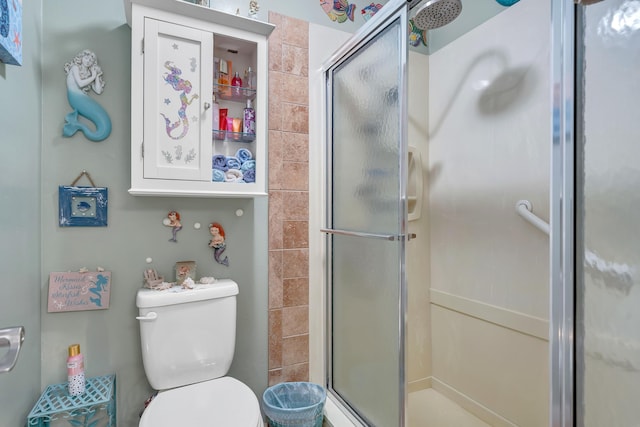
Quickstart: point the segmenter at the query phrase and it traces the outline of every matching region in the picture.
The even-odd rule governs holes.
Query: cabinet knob
[[[207,102],[205,102],[204,105],[205,110],[208,110],[211,106],[211,104]]]

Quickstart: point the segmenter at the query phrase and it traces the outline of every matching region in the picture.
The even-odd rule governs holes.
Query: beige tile
[[[283,44],[281,49],[282,61],[282,71],[289,74],[295,74],[293,75],[308,77],[308,64],[309,60],[308,53],[309,52],[308,48],[295,46],[288,44]]]
[[[269,249],[271,250],[283,248],[283,222],[284,218],[283,203],[283,199],[284,193],[281,191],[269,191],[268,209],[269,221]]]
[[[308,249],[292,249],[283,251],[283,278],[291,278],[308,277]]]
[[[282,366],[287,366],[302,363],[308,363],[309,351],[309,339],[308,335],[301,335],[282,339]]]
[[[283,75],[285,76],[282,81],[282,86],[280,99],[285,102],[296,104],[300,104],[304,106],[308,106],[309,101],[308,82],[308,78],[294,75]]]
[[[291,279],[283,279],[283,307],[287,307],[305,305],[309,304],[309,278],[293,278]]]
[[[299,190],[306,191],[308,190],[309,172],[307,162],[286,162],[282,161],[282,171],[280,177],[280,187],[284,190]]]
[[[308,306],[298,306],[294,307],[286,307],[282,309],[282,337],[285,338],[309,333],[309,311]]]
[[[268,41],[268,67],[269,71],[276,71],[278,72],[283,71],[283,45],[279,42],[270,37]]]
[[[268,38],[269,42],[273,41],[277,43],[282,43],[282,34],[283,20],[284,16],[276,12],[269,11],[268,16],[268,22],[275,25],[274,29],[271,33]]]
[[[279,369],[270,369],[268,372],[268,386],[272,386],[280,383],[283,382],[283,373],[281,368],[277,368]]]
[[[279,368],[282,366],[283,354],[282,322],[282,309],[278,309],[274,310],[269,310],[269,369]]]
[[[295,365],[283,366],[280,374],[281,382],[290,382],[309,381],[309,367],[308,363],[300,363]]]
[[[281,105],[281,119],[282,117],[281,129],[284,131],[302,133],[308,133],[309,126],[308,125],[308,107],[301,105],[282,102]],[[271,109],[269,113],[271,116]]]
[[[269,156],[268,184],[270,190],[283,190],[286,186],[286,182],[288,179],[286,175],[286,171],[284,169],[284,162],[280,156]]]
[[[283,44],[288,44],[304,48],[308,48],[309,42],[309,23],[303,20],[286,16],[282,16],[282,31],[281,35]]]
[[[270,309],[274,309],[281,308],[283,304],[283,250],[270,250],[268,254],[269,266],[269,274],[268,272],[269,280],[268,303]]]
[[[283,220],[309,220],[309,199],[308,192],[304,191],[283,191]]]
[[[275,25],[275,27],[268,39],[268,56],[269,70],[278,71],[282,71],[282,38],[283,16],[279,14],[269,11],[269,22]]]
[[[283,245],[284,249],[291,249],[308,248],[308,221],[283,221]]]
[[[309,162],[309,138],[308,134],[302,133],[283,132],[281,135],[283,140],[283,161],[305,162]]]
[[[269,72],[268,117],[268,126],[269,130],[274,130],[278,131],[282,130],[283,123],[286,113],[282,108],[281,95],[282,97],[282,88],[283,74],[275,71]]]

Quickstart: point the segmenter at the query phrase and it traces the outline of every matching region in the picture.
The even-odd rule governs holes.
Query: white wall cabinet
[[[274,25],[218,11],[178,0],[125,0],[125,7],[132,30],[132,66],[131,194],[149,196],[229,197],[251,197],[267,194],[266,146],[267,141],[267,38]],[[214,99],[229,118],[243,119],[248,99],[255,112],[255,135],[242,132],[242,128],[225,130],[213,129]],[[243,80],[243,86],[238,88],[220,83],[217,78],[220,58],[228,63],[229,84],[236,71]],[[250,88],[246,73],[250,68],[255,75]]]

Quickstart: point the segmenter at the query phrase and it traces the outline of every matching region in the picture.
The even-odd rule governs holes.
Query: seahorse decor
[[[180,78],[182,70],[176,66],[170,61],[166,61],[164,65],[169,72],[164,74],[164,79],[175,91],[179,92],[180,106],[178,110],[178,120],[173,122],[162,113],[160,113],[165,120],[166,128],[166,132],[169,137],[175,140],[180,139],[187,135],[189,128],[189,120],[186,113],[187,107],[195,100],[199,98],[198,94],[193,94],[189,100],[188,95],[192,89],[191,81]],[[173,131],[179,128],[182,125],[181,133],[175,135]]]
[[[87,94],[91,88],[98,96],[104,90],[105,84],[102,71],[99,65],[95,53],[89,50],[84,50],[79,53],[69,62],[65,64],[64,69],[67,76],[66,80],[68,101],[73,110],[65,116],[65,124],[63,128],[63,136],[71,137],[79,130],[90,140],[96,142],[102,141],[110,135],[112,127],[110,117],[102,106]],[[79,116],[92,123],[95,129],[81,121]]]

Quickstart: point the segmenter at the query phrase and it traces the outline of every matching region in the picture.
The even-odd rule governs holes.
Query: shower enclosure
[[[576,143],[585,139],[574,101],[589,97],[574,91],[574,80],[588,80],[588,73],[574,75],[574,58],[588,57],[584,44],[574,50],[575,29],[588,28],[585,12],[602,6],[574,6],[571,1],[547,2],[524,0],[491,13],[471,9],[490,2],[463,2],[463,10],[438,29],[421,32],[422,11],[439,1],[391,1],[323,65],[325,145],[320,198],[325,209],[318,217],[317,228],[323,232],[321,283],[326,308],[323,379],[329,391],[329,409],[346,415],[332,425],[408,426],[412,427],[535,426],[605,425],[587,410],[601,402],[594,384],[611,369],[636,371],[638,334],[629,331],[623,344],[605,327],[590,333],[591,313],[604,314],[592,306],[594,293],[607,290],[607,273],[615,272],[620,295],[611,296],[611,311],[616,300],[633,295],[637,254],[622,265],[613,256],[601,262],[602,247],[583,242],[590,234],[582,214],[600,200],[589,203],[589,191],[579,191],[589,181],[587,154],[576,165]],[[618,9],[637,10],[638,0],[610,0]],[[637,183],[638,167],[627,164],[630,173],[620,177]],[[615,342],[622,355],[602,354],[603,348]],[[620,391],[634,391],[633,381],[616,382]],[[636,49],[628,66],[637,71],[638,54]],[[629,195],[629,210],[640,207],[633,196]],[[430,46],[413,46],[425,35]],[[588,276],[600,287],[590,291]],[[625,22],[640,22],[640,10],[633,18]],[[637,131],[638,116],[630,126]]]

